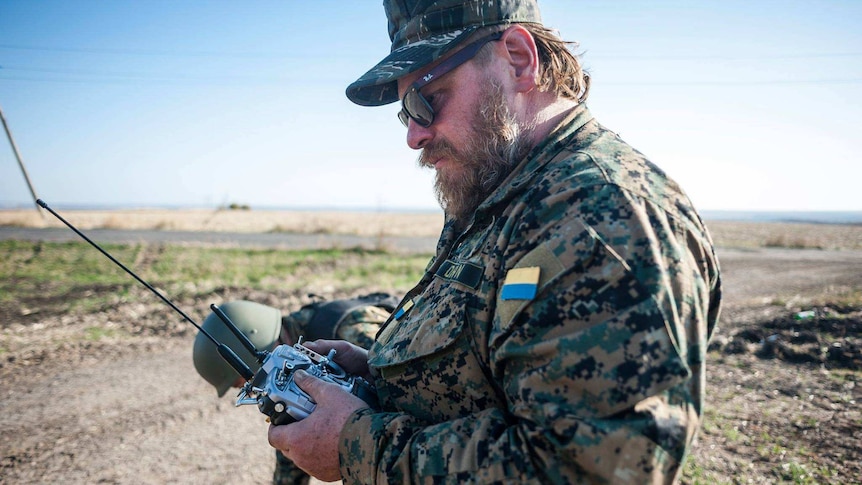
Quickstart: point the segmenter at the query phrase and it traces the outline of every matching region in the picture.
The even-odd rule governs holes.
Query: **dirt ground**
[[[101,313],[77,315],[47,315],[36,323],[20,315],[3,316],[2,335],[7,341],[26,342],[0,358],[0,483],[116,483],[120,484],[203,483],[245,484],[268,483],[273,469],[274,453],[267,443],[265,418],[253,407],[234,408],[232,397],[217,398],[213,389],[196,375],[190,358],[194,332],[143,289],[125,304]],[[862,416],[860,412],[862,356],[862,315],[859,308],[817,305],[823,299],[862,288],[862,251],[791,249],[719,250],[726,292],[723,315],[708,361],[708,399],[704,423],[687,470],[686,482],[767,483],[862,483]],[[134,325],[140,330],[133,340],[100,339],[55,347],[38,344],[93,326]],[[257,295],[233,289],[219,297],[282,303],[285,309],[299,302],[295,294]],[[200,316],[210,302],[178,301],[180,308],[192,308]]]

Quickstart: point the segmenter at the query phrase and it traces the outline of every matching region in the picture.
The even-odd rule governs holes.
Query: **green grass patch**
[[[774,475],[783,482],[797,484],[817,484],[821,482],[809,471],[807,466],[796,461],[791,461],[778,465],[773,471]]]
[[[90,341],[98,341],[107,338],[117,337],[120,333],[117,329],[98,327],[87,327],[84,332],[84,339]]]
[[[404,255],[358,249],[296,250],[217,248],[141,244],[104,244],[104,248],[115,258],[170,298],[205,295],[223,287],[286,291],[322,285],[330,286],[337,291],[350,291],[370,287],[406,290],[419,280],[428,261],[429,255]],[[133,291],[137,293],[143,286],[86,242],[51,243],[47,242],[0,241],[0,311],[16,315],[74,310],[93,311],[124,301]]]
[[[694,485],[708,485],[727,484],[731,483],[702,466],[689,457],[684,465],[682,477],[682,483]]]

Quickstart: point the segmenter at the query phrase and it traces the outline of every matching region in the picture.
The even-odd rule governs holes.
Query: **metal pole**
[[[25,167],[6,120],[2,111],[2,107],[0,107],[0,120],[2,123],[16,158],[27,184],[37,210],[42,218],[45,219],[45,215],[41,210],[37,202],[38,197],[33,186]]]

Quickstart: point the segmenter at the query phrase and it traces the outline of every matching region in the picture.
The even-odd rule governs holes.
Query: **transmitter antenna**
[[[259,363],[263,363],[268,354],[267,352],[259,351],[248,338],[230,319],[217,305],[211,303],[210,308],[225,324],[237,338],[242,345],[256,358]]]
[[[132,271],[52,209],[41,199],[37,199],[36,203],[49,212],[114,263],[139,282],[190,323],[211,341],[217,347],[217,351],[225,360],[234,369],[246,380],[251,379],[254,375],[250,368],[226,345],[219,342],[184,312],[155,288]],[[260,353],[242,333],[232,323],[228,326],[235,333],[243,337],[239,339],[244,345],[250,345],[250,349],[260,362]],[[223,321],[230,322],[224,314],[219,308],[217,314]]]

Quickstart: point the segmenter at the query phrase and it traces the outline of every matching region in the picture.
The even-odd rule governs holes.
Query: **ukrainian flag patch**
[[[412,299],[408,301],[396,312],[395,316],[394,314],[394,319],[397,320],[413,307],[414,303]]]
[[[501,300],[531,300],[536,296],[540,275],[540,267],[527,267],[523,268],[515,268],[508,271],[501,291]]]

